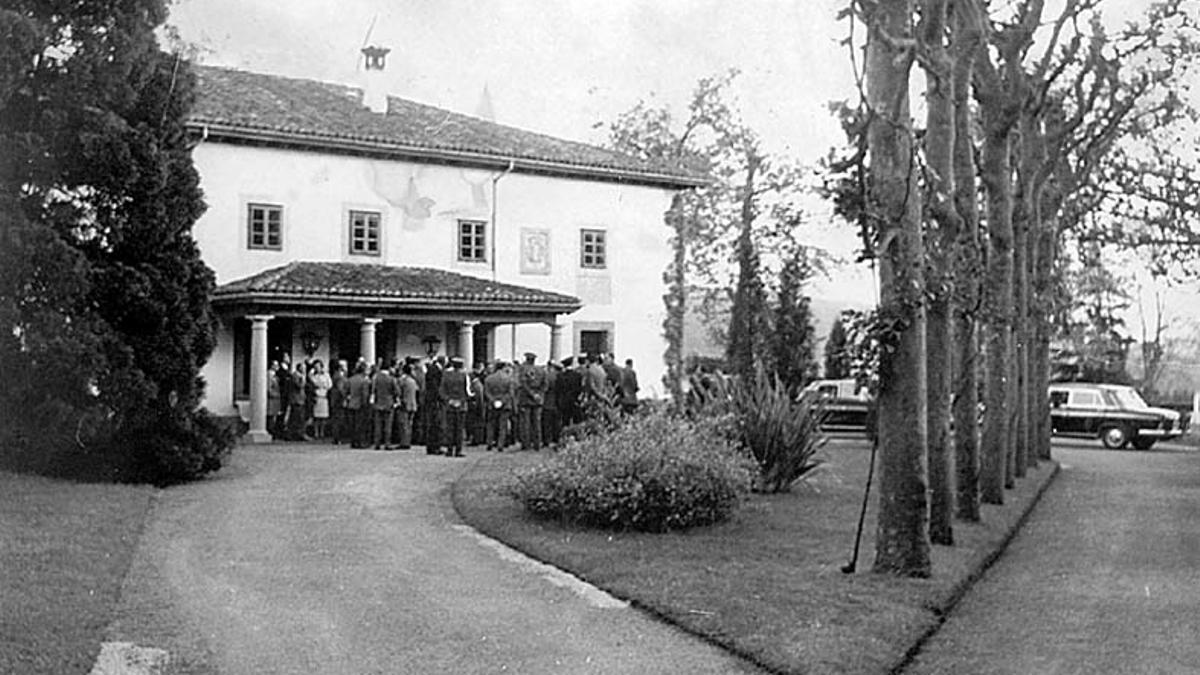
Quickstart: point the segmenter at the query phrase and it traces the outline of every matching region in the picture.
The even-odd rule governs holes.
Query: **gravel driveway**
[[[420,451],[374,452],[323,446],[278,446],[239,447],[230,465],[208,481],[164,491],[141,541],[108,639],[166,650],[171,657],[167,672],[236,674],[299,673],[746,673],[758,671],[738,659],[487,540],[459,523],[449,503],[449,486],[471,461],[429,456]]]

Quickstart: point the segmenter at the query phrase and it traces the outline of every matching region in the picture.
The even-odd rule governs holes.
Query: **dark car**
[[[1185,432],[1179,411],[1149,406],[1133,387],[1121,385],[1078,383],[1055,383],[1049,389],[1052,431],[1053,435],[1081,438],[1099,438],[1107,448],[1119,449],[1131,444],[1138,450],[1148,450],[1157,440],[1169,440],[1180,436]]]

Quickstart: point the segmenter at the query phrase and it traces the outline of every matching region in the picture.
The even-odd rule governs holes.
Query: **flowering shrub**
[[[737,452],[724,440],[712,437],[688,421],[660,414],[637,416],[607,435],[586,436],[537,466],[519,472],[509,491],[531,513],[591,526],[659,532],[715,523],[727,517],[749,490],[755,469],[752,461]]]

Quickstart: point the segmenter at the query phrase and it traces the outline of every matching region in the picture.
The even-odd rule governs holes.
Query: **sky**
[[[844,139],[827,106],[832,101],[857,99],[849,50],[840,44],[849,34],[849,23],[835,18],[847,0],[529,0],[173,0],[169,22],[184,40],[196,46],[202,63],[272,74],[361,85],[360,49],[366,42],[390,48],[386,74],[391,94],[468,114],[477,113],[486,86],[497,122],[598,145],[605,141],[603,125],[642,100],[664,104],[681,116],[698,79],[736,68],[742,72],[732,89],[745,121],[760,135],[767,151],[812,165]],[[813,292],[850,305],[869,306],[875,301],[874,282],[868,269],[848,265],[836,268],[832,278],[817,280]],[[808,240],[850,260],[857,244],[854,232],[823,213],[815,213]],[[1150,0],[1104,0],[1108,16],[1126,17],[1148,6]]]

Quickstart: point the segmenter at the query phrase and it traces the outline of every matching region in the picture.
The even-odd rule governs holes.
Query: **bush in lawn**
[[[715,523],[727,517],[750,489],[755,464],[720,438],[716,439],[691,422],[659,413],[636,417],[605,435],[592,435],[572,443],[547,461],[518,473],[509,491],[531,514],[591,526],[659,532]]]
[[[817,427],[820,416],[820,400],[815,396],[806,395],[798,398],[776,377],[768,376],[760,365],[752,382],[738,382],[733,386],[731,399],[734,409],[739,440],[758,463],[759,471],[755,489],[767,492],[781,492],[789,490],[792,484],[821,463],[814,456],[827,440]]]
[[[567,426],[561,432],[562,438],[567,441],[576,440],[581,440],[590,436],[607,434],[621,425],[625,418],[620,408],[615,402],[615,388],[610,384],[605,382],[600,396],[584,395],[580,405],[582,416],[581,421]]]

